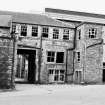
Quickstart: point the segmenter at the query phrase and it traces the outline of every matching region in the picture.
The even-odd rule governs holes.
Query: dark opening
[[[35,62],[36,51],[34,50],[20,49],[18,49],[17,52],[17,54],[22,56],[24,59],[21,64],[21,62],[18,62],[18,65],[19,63],[22,67],[18,70],[17,68],[17,71],[21,73],[21,76],[17,76],[19,77],[17,78],[21,77],[20,78],[28,81],[19,81],[21,82],[34,83],[36,82],[35,77],[36,79],[36,69],[35,71],[36,67]],[[26,59],[28,63],[27,65],[26,65],[27,64],[23,62],[25,62]],[[24,66],[29,66],[27,68],[27,70],[26,69],[26,67]],[[27,75],[23,74],[26,73],[26,72],[26,70],[27,72]]]
[[[105,82],[105,62],[103,62],[103,82]]]
[[[56,61],[56,63],[64,63],[64,52],[57,52]]]
[[[103,69],[103,82],[105,82],[105,69]]]

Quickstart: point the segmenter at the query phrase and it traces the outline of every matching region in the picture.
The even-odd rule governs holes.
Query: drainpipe
[[[76,46],[76,29],[78,28],[75,28],[74,33],[73,48],[66,49],[66,65],[65,78],[65,83],[67,83],[67,76],[71,76],[72,75],[73,77],[75,69],[74,67],[74,63],[75,51],[74,50]],[[68,67],[68,51],[73,51],[73,69],[72,73],[68,74],[67,72],[68,70],[67,65]]]
[[[41,69],[41,65],[42,61],[41,63],[42,57],[42,34],[40,37],[40,44],[39,55],[39,59],[38,64],[39,62],[38,73],[38,83],[40,84],[41,83],[40,78]]]
[[[13,53],[12,64],[11,77],[11,88],[15,88],[14,79],[15,74],[14,73],[14,67],[15,57],[15,53],[16,47],[15,49],[16,41],[15,34],[13,34],[12,39],[13,37],[12,41],[13,39]]]

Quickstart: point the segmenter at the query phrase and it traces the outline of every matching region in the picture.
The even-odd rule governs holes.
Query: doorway
[[[105,84],[105,69],[103,69],[103,81]]]
[[[15,82],[20,83],[35,83],[36,81],[35,77],[36,79],[36,63],[35,65],[36,57],[36,50],[21,49],[18,49],[17,52],[17,67],[15,75],[16,76],[15,81]]]

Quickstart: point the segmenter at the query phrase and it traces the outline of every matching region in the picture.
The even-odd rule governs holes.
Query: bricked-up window
[[[56,63],[64,63],[64,52],[57,52],[56,57]]]
[[[80,52],[77,52],[77,61],[80,62]]]
[[[21,25],[21,36],[27,36],[27,25]]]
[[[89,31],[89,38],[96,38],[97,30],[96,28],[90,28]]]
[[[69,40],[69,29],[64,29],[63,32],[63,39],[65,40]]]
[[[16,24],[12,24],[12,34],[16,32]]]
[[[47,62],[54,62],[55,54],[56,53],[52,51],[48,51],[47,54]]]
[[[81,39],[81,30],[79,28],[78,33],[78,39]]]
[[[53,39],[58,39],[59,37],[59,29],[54,28],[53,31]]]
[[[47,27],[42,27],[42,37],[47,38],[48,38],[49,30],[49,28]]]
[[[32,35],[33,37],[37,37],[38,35],[38,26],[32,26]]]

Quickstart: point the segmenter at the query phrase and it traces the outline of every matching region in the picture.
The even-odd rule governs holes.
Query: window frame
[[[56,52],[52,51],[47,51],[47,61],[49,63],[54,63],[55,61],[55,59],[56,55],[55,57]],[[48,53],[55,53],[54,54],[54,55],[53,57],[52,54],[51,55],[51,56],[48,56]],[[50,60],[49,62],[48,60],[49,58]],[[51,60],[54,59],[53,61]]]
[[[81,29],[79,29],[78,31],[77,29],[78,36],[78,40],[82,39],[81,38]]]
[[[89,38],[94,39],[96,38],[97,32],[97,28],[89,28],[88,32]]]
[[[80,62],[81,58],[80,52],[77,52],[77,61]]]
[[[21,36],[26,37],[27,35],[27,25],[25,24],[21,24]],[[24,36],[24,34],[25,34],[25,35]]]
[[[70,30],[68,29],[63,29],[63,40],[66,41],[70,40]],[[68,32],[67,33],[67,31],[68,31]]]
[[[49,36],[49,27],[45,27],[47,26],[43,27],[42,28],[42,33],[41,31],[42,37],[43,38],[48,38]]]
[[[54,40],[59,39],[59,29],[57,28],[53,28],[53,38]],[[57,31],[58,31],[58,32],[57,33]]]
[[[46,51],[47,55],[46,59],[47,63],[51,63],[60,64],[64,64],[65,60],[65,52],[61,51],[47,51],[47,53]],[[63,59],[62,57],[63,61],[61,62],[57,62],[57,53],[63,53]],[[48,52],[54,52],[54,58],[53,56],[54,60],[55,61],[47,61],[49,60],[47,59],[52,56],[48,56]],[[51,59],[52,58],[50,58],[50,59]]]
[[[12,28],[11,33],[13,33],[11,34],[16,33],[16,24],[14,23],[12,23]]]
[[[38,37],[38,26],[32,25],[32,31],[31,36],[34,37]]]
[[[49,76],[53,76],[53,82],[64,82],[65,80],[65,70],[64,69],[60,69],[50,68],[48,70],[48,74]],[[63,71],[63,73],[60,72]],[[53,71],[53,72],[52,73],[52,71]],[[62,78],[63,78],[63,79],[62,80]]]

